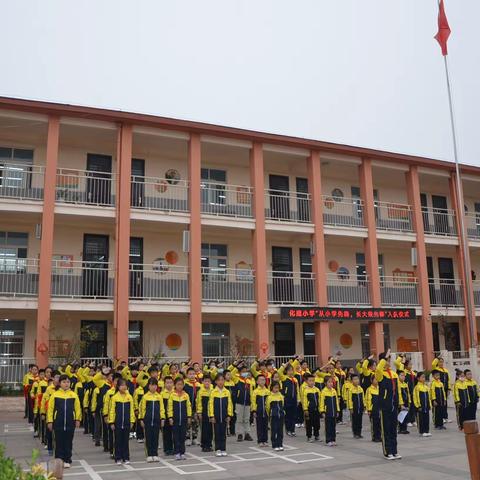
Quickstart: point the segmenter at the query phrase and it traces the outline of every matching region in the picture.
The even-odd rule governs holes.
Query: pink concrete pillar
[[[189,285],[190,303],[189,326],[189,356],[195,361],[201,362],[203,358],[202,353],[202,286],[201,263],[201,143],[199,134],[191,134],[189,143],[188,154],[189,180],[190,237],[189,266]]]
[[[263,147],[261,143],[255,142],[252,146],[250,156],[250,163],[251,185],[253,189],[253,195],[252,204],[255,221],[255,228],[252,233],[252,249],[253,263],[255,275],[255,294],[257,309],[254,321],[255,349],[257,355],[264,355],[268,353],[270,344],[269,337],[268,301],[267,284],[267,273],[265,219],[265,205]]]
[[[367,228],[368,236],[364,240],[364,249],[367,275],[369,279],[370,294],[372,306],[375,308],[381,307],[380,275],[379,274],[375,211],[373,188],[372,165],[371,159],[364,158],[359,168],[360,188],[361,196],[363,203],[363,213],[365,225]],[[383,322],[369,322],[369,328],[370,346],[372,354],[379,355],[384,349]]]
[[[39,269],[38,302],[37,317],[36,340],[36,350],[35,354],[37,364],[41,367],[46,367],[48,363],[49,337],[50,321],[52,254],[53,254],[54,226],[55,193],[59,143],[60,121],[55,115],[48,118],[48,127],[46,151],[46,165],[44,179],[44,197],[42,217],[42,224],[40,248]]]
[[[117,131],[117,173],[116,214],[116,236],[115,251],[116,257],[114,307],[114,358],[128,360],[129,300],[129,266],[130,244],[130,215],[131,183],[132,143],[132,125],[120,124]]]
[[[412,209],[412,223],[413,229],[416,234],[416,241],[414,245],[417,251],[417,265],[415,268],[415,273],[417,278],[419,302],[422,308],[422,315],[418,317],[419,348],[423,353],[424,367],[429,368],[433,359],[433,335],[431,317],[431,310],[427,261],[427,255],[425,242],[423,218],[420,197],[420,185],[417,165],[412,165],[406,175],[406,183],[409,203]]]
[[[312,237],[312,268],[315,278],[315,292],[317,304],[323,307],[328,305],[327,288],[325,267],[326,261],[323,216],[323,200],[322,193],[320,153],[317,151],[312,151],[307,160],[308,182],[308,187],[311,198],[311,218],[314,225],[314,233]],[[315,322],[315,350],[319,364],[325,364],[330,354],[330,342],[329,325],[328,321]]]

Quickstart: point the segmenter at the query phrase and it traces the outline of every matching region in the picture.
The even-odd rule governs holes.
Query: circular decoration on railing
[[[350,275],[349,269],[347,267],[341,266],[343,267],[338,268],[337,273],[337,277],[341,280],[348,280]]]
[[[351,348],[353,344],[353,340],[351,335],[347,333],[345,333],[340,336],[340,342],[341,346],[345,349],[349,349]]]
[[[324,204],[325,208],[329,209],[333,209],[334,208],[335,200],[333,198],[329,197],[327,197],[326,199],[325,197]]]
[[[162,274],[166,273],[169,269],[168,265],[166,263],[164,258],[160,257],[157,257],[153,262],[152,267],[153,271]]]
[[[338,262],[336,260],[332,260],[328,262],[328,267],[330,271],[336,273],[339,267],[339,266]]]
[[[178,184],[181,178],[181,176],[178,170],[174,169],[170,169],[165,172],[165,177],[168,183],[172,185],[174,185]]]
[[[331,194],[335,202],[341,201],[344,197],[344,194],[342,190],[340,188],[336,188],[332,190]]]
[[[175,265],[178,261],[178,256],[177,252],[171,250],[171,251],[166,252],[165,257],[166,262],[171,265]]]
[[[168,188],[168,182],[165,180],[161,180],[156,182],[155,189],[160,193],[165,193]]]
[[[177,350],[181,347],[182,343],[182,339],[181,336],[175,333],[168,334],[165,340],[165,343],[168,349],[173,350]]]

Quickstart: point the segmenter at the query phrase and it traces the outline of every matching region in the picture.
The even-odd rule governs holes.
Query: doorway
[[[94,154],[89,153],[87,156],[87,184],[86,199],[87,203],[102,205],[111,205],[111,184],[112,162],[112,157],[108,155]]]
[[[300,222],[310,222],[310,211],[308,199],[308,180],[305,178],[296,177],[296,181],[297,203],[297,212],[298,218],[296,219]]]
[[[145,160],[141,159],[132,159],[131,170],[131,206],[134,207],[141,208],[145,206],[144,198],[145,196]]]
[[[447,213],[447,199],[445,196],[433,195],[432,196],[433,215],[434,219],[435,233],[445,234],[449,233],[450,229],[449,224],[449,219]]]
[[[130,298],[134,298],[139,299],[143,298],[143,238],[137,237],[130,237],[130,244],[129,267],[129,284]]]
[[[460,333],[459,322],[450,322],[445,324],[445,349],[449,351],[460,351],[461,349]]]
[[[442,305],[457,305],[456,291],[454,279],[454,271],[453,260],[450,258],[446,258],[438,257],[438,267],[440,282],[440,292],[442,301]]]
[[[103,358],[107,357],[107,321],[99,320],[81,320],[81,356],[91,358]]]
[[[300,264],[301,290],[301,299],[302,303],[309,303],[313,305],[315,297],[314,290],[314,285],[312,273],[312,258],[310,248],[299,248]]]
[[[275,302],[282,303],[289,303],[293,302],[294,298],[293,269],[292,248],[288,247],[274,247],[272,249],[272,266],[273,298]]]
[[[274,340],[275,356],[290,356],[295,354],[295,324],[290,322],[286,323],[274,322]]]
[[[290,220],[289,176],[269,175],[270,203],[270,218]]]
[[[83,296],[88,297],[107,297],[109,293],[108,276],[109,246],[109,235],[85,234],[83,242],[83,277],[82,281],[83,287]]]
[[[426,233],[430,233],[430,224],[428,210],[428,205],[427,196],[424,192],[420,194],[420,199],[422,214],[423,220],[424,230]]]
[[[432,257],[428,256],[427,259],[427,270],[429,285],[429,289],[430,301],[431,305],[437,305],[436,286],[435,288],[434,276],[433,261]]]

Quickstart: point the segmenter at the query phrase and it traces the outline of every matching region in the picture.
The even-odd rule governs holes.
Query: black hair
[[[466,375],[467,373],[471,373],[471,370],[469,369],[465,369],[463,373]]]
[[[332,376],[327,376],[324,378],[324,382],[326,385],[328,381],[332,379]]]
[[[45,373],[45,369],[39,369],[39,375],[41,373]]]
[[[314,375],[310,373],[306,373],[304,376],[305,380],[308,380],[310,378],[314,378]]]
[[[70,382],[70,380],[69,376],[65,374],[61,374],[59,380],[59,382],[61,382],[65,380],[69,380]]]
[[[212,381],[212,380],[211,376],[207,375],[206,374],[203,378],[203,381],[207,380]]]
[[[224,375],[222,374],[224,373],[221,373],[217,374],[217,375],[215,379],[215,383],[216,382],[220,379],[225,379]]]
[[[121,374],[117,372],[115,374],[114,372],[113,380],[115,380],[116,378],[117,381],[123,378]]]
[[[157,367],[152,365],[152,367],[151,365],[148,369],[148,374],[152,374],[150,373],[157,371],[158,373],[158,369]]]
[[[119,391],[119,387],[123,385],[127,385],[127,384],[126,380],[122,377],[118,379],[116,387],[116,391]]]
[[[374,365],[376,363],[374,359],[369,359],[368,362],[368,367],[370,367]]]
[[[359,375],[356,373],[352,373],[350,378],[351,378],[352,381],[354,378],[359,378]]]
[[[53,370],[52,373],[52,377],[59,375],[61,375],[59,371],[57,370]]]
[[[432,376],[436,374],[440,374],[441,372],[438,370],[436,369],[431,372],[432,374]]]
[[[273,381],[270,386],[270,389],[273,390],[273,387],[277,386],[281,387],[280,386],[279,382]]]
[[[379,359],[379,360],[386,359],[387,357],[387,352],[382,352],[381,354],[380,352]]]
[[[194,368],[193,367],[189,367],[188,369],[187,367],[186,373],[187,371],[187,375],[190,371],[192,371],[194,372]]]
[[[183,377],[180,376],[178,377],[174,380],[174,385],[176,385],[180,382],[182,382],[183,384],[184,380]]]
[[[157,379],[153,378],[150,378],[147,383],[147,386],[153,385],[158,386],[158,382]]]
[[[421,376],[426,374],[424,373],[426,372],[420,371],[419,371],[416,376],[417,379],[420,379]]]
[[[285,368],[285,372],[286,371],[292,370],[293,372],[293,365],[291,364],[287,364]]]
[[[266,379],[265,375],[261,374],[260,373],[257,377],[257,381],[258,379],[258,378],[262,377],[262,378]]]
[[[164,382],[168,381],[166,380],[172,380],[173,382],[173,377],[169,375],[168,375],[164,377]]]

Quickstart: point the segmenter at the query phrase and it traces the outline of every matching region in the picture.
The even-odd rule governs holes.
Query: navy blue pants
[[[212,446],[213,429],[211,424],[207,415],[202,415],[201,428],[201,447],[210,449]]]
[[[295,432],[295,428],[297,413],[297,406],[298,405],[295,404],[291,405],[285,405],[285,428],[287,432]]]
[[[163,446],[163,450],[166,455],[172,455],[174,451],[173,442],[173,427],[169,424],[167,419],[163,428],[162,433]]]
[[[227,426],[225,421],[221,422],[217,421],[214,425],[215,441],[215,450],[226,451],[226,438]]]
[[[158,456],[159,435],[160,429],[160,424],[158,423],[151,424],[151,422],[145,423],[145,428],[144,433],[145,441],[147,456],[148,457]]]
[[[61,429],[55,429],[53,432],[53,437],[55,448],[55,458],[61,459],[66,463],[72,463],[72,451],[73,445],[74,429],[69,429],[65,430]]]
[[[396,409],[390,410],[385,409],[380,411],[381,426],[382,436],[382,440],[383,452],[385,456],[397,454],[397,413]]]
[[[259,415],[257,415],[256,419],[257,441],[259,443],[267,443],[268,441],[268,417]]]
[[[272,448],[276,448],[283,447],[283,434],[284,416],[273,416],[271,419],[271,436]]]
[[[114,431],[114,457],[115,461],[125,461],[130,460],[129,447],[129,440],[130,428],[128,427],[124,428],[116,427]]]
[[[336,418],[331,416],[325,416],[325,421],[324,419],[325,427],[325,439],[326,443],[335,442],[336,440]]]
[[[173,450],[174,454],[185,454],[185,445],[187,430],[187,425],[188,424],[184,423],[180,425],[174,424],[172,428],[173,438]]]

